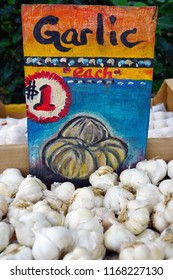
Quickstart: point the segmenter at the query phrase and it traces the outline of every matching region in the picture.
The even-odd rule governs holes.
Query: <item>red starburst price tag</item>
[[[27,76],[25,80],[25,92],[27,103],[27,112],[28,118],[32,119],[38,122],[52,122],[62,118],[68,114],[69,109],[71,102],[71,94],[68,87],[62,78],[57,74],[46,71],[42,71],[36,73],[32,75]]]

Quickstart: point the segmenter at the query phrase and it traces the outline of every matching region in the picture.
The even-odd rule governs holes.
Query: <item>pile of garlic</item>
[[[6,117],[8,118],[0,118],[0,145],[13,144],[26,144],[27,142],[27,118],[17,119],[10,117]]]
[[[148,138],[162,138],[173,137],[173,112],[169,111],[166,111],[166,109],[163,103],[161,103],[151,107],[150,112],[149,126],[148,133]]]
[[[75,188],[74,184],[67,182],[62,183],[54,182],[49,189],[40,179],[30,175],[23,177],[19,169],[11,168],[6,168],[0,176],[0,260],[33,260],[60,260],[92,260],[111,259],[154,260],[173,259],[173,159],[167,163],[161,159],[145,160],[137,163],[136,167],[123,170],[118,176],[110,166],[102,166],[89,176],[90,185],[82,188]]]

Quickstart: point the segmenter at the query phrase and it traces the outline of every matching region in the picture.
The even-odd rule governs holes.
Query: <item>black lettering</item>
[[[85,30],[84,28],[81,32],[80,36],[81,44],[83,45],[87,44],[87,38],[86,34],[92,34],[93,32],[93,31],[87,28]]]
[[[142,41],[130,42],[129,42],[127,38],[129,34],[135,34],[137,32],[137,28],[133,28],[135,29],[125,31],[122,33],[120,37],[121,41],[126,47],[131,48],[142,42],[145,42],[141,40]]]
[[[98,13],[97,18],[97,26],[96,35],[96,39],[98,43],[98,44],[103,45],[104,43],[104,38],[103,33],[104,35],[104,30],[103,21],[102,14]]]

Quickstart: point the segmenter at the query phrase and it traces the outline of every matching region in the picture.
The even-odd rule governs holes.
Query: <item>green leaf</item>
[[[112,5],[119,6],[126,6],[127,4],[127,0],[111,0],[110,3],[111,1]]]
[[[173,31],[173,15],[168,15],[170,16],[163,16],[158,18],[157,22],[157,26],[161,29],[172,29]]]
[[[147,6],[147,4],[143,2],[138,2],[133,5],[135,6]]]
[[[1,42],[0,40],[0,47],[3,48],[10,46],[10,42],[6,40],[2,40]]]

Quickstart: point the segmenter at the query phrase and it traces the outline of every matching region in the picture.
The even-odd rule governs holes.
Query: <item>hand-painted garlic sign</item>
[[[144,159],[147,139],[152,82],[155,35],[157,11],[156,7],[124,7],[110,6],[50,5],[40,4],[38,5],[22,5],[22,23],[25,72],[25,88],[28,122],[28,138],[30,173],[38,177],[47,183],[51,183],[55,181],[72,181],[78,186],[87,185],[90,174],[102,165],[109,165],[118,172],[130,166],[134,165],[140,160]]]

